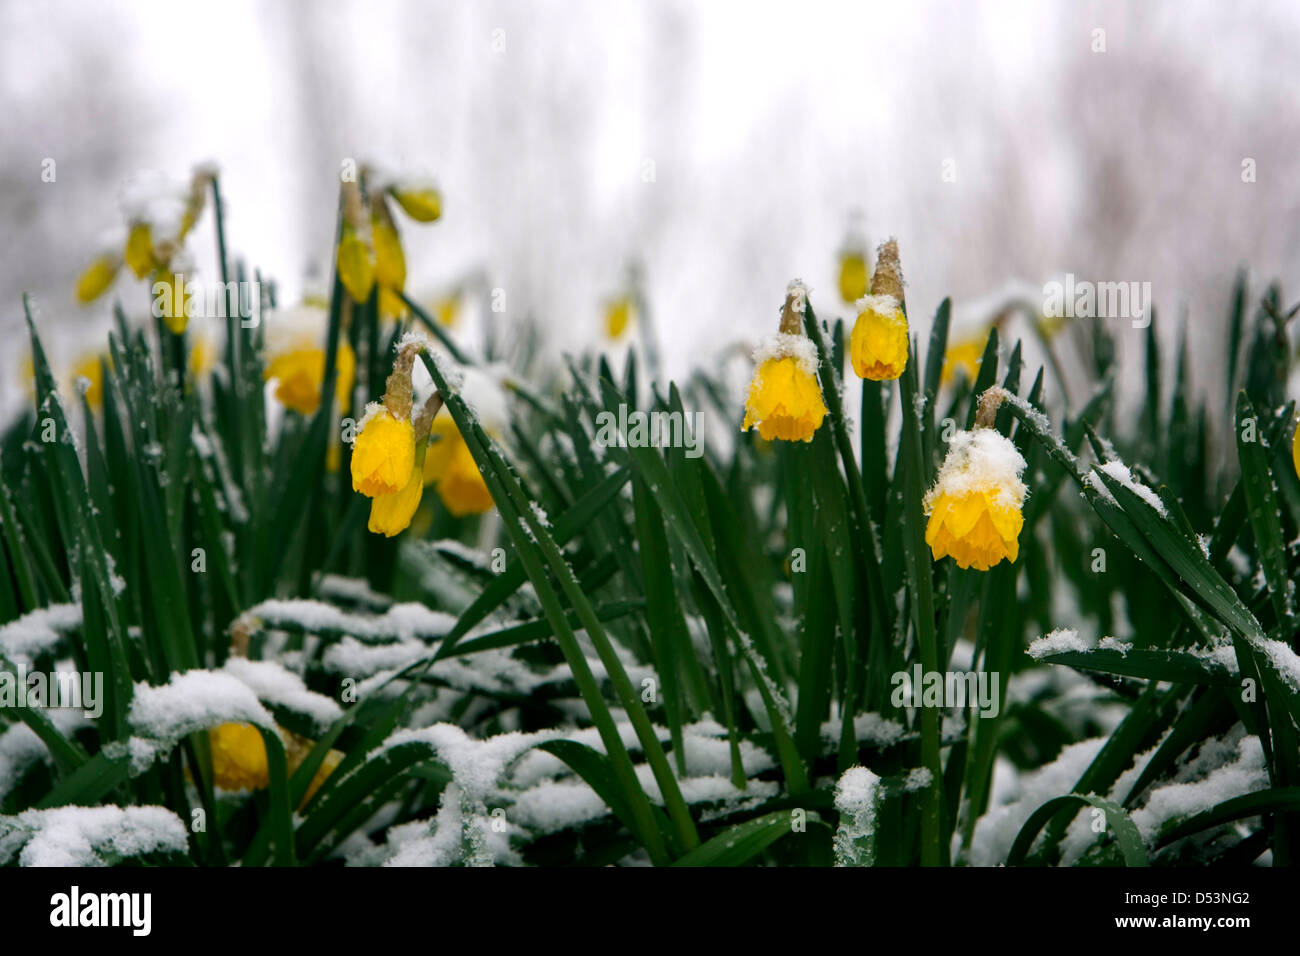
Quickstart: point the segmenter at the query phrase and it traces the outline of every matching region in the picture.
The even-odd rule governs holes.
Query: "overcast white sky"
[[[410,290],[435,290],[478,268],[507,293],[509,314],[542,317],[566,347],[595,336],[600,298],[615,289],[628,258],[642,260],[670,371],[679,375],[723,346],[771,331],[786,281],[805,277],[822,312],[835,312],[835,256],[850,208],[862,209],[871,240],[898,235],[911,312],[922,326],[946,293],[960,309],[1016,279],[1037,286],[1064,269],[1099,280],[1147,280],[1169,315],[1185,305],[1207,362],[1220,351],[1219,321],[1236,266],[1295,285],[1300,239],[1300,6],[1284,3],[933,3],[590,2],[224,2],[11,2],[0,7],[0,87],[7,117],[0,152],[0,210],[8,253],[0,262],[0,335],[15,343],[21,290],[36,292],[52,334],[85,340],[103,314],[78,312],[70,291],[101,230],[119,221],[115,192],[126,176],[146,167],[184,176],[196,161],[215,160],[222,172],[232,249],[293,293],[329,253],[338,166],[344,156],[434,171],[446,192],[446,217],[433,227],[407,227]],[[0,384],[12,383],[20,353],[7,346]],[[57,182],[40,181],[43,158],[57,160]],[[1241,182],[1241,161],[1256,160],[1257,182]],[[1097,29],[1105,30],[1105,53],[1093,52]],[[949,159],[957,180],[941,178]]]

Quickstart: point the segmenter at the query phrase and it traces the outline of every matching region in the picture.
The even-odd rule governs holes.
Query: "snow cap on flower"
[[[1027,463],[1010,440],[991,427],[977,427],[970,431],[958,431],[953,436],[935,484],[925,495],[924,509],[929,518],[925,539],[936,559],[951,555],[960,567],[987,570],[1004,559],[1014,562],[1018,555],[1018,536],[1023,525],[1022,508],[1028,489],[1020,477]]]

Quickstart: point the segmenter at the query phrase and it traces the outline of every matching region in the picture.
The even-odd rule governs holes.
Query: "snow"
[[[890,294],[871,295],[869,294],[858,299],[855,304],[859,315],[869,311],[883,317],[888,317],[901,308],[898,299]]]
[[[976,428],[971,431],[956,431],[949,442],[948,451],[934,485],[925,495],[924,508],[929,513],[935,500],[945,496],[959,500],[969,494],[993,494],[993,500],[1000,507],[1019,509],[1029,491],[1020,477],[1026,466],[1025,460],[1010,440],[992,428]]]
[[[322,598],[346,601],[382,610],[388,608],[392,602],[388,596],[373,590],[366,579],[348,577],[335,574],[323,574],[317,584],[317,590]]]
[[[1300,693],[1300,658],[1288,645],[1281,641],[1273,639],[1265,639],[1255,645],[1270,661],[1280,676],[1289,686],[1293,692]]]
[[[136,734],[128,743],[133,770],[141,772],[186,735],[229,722],[248,723],[269,729],[275,728],[274,720],[249,686],[229,673],[198,669],[174,674],[166,685],[154,686],[141,682],[135,686],[128,720]]]
[[[1100,471],[1133,492],[1163,517],[1168,517],[1166,509],[1157,494],[1135,477],[1124,463],[1117,459],[1100,464],[1085,476],[1085,482],[1105,498],[1115,501],[1103,480],[1093,472]]]
[[[905,729],[901,723],[876,713],[863,713],[855,716],[853,722],[855,739],[858,743],[881,748],[891,746],[897,743],[904,737]],[[821,725],[820,736],[831,747],[836,746],[841,735],[841,717],[837,714],[832,714],[832,718]]]
[[[47,746],[30,726],[24,723],[15,723],[0,733],[0,802],[21,782],[25,773],[39,761],[50,761],[50,756]],[[45,713],[57,729],[67,736],[82,728],[91,726],[91,722],[81,710],[73,708],[53,708]]]
[[[80,605],[71,603],[54,605],[34,610],[0,627],[0,653],[12,663],[30,665],[36,657],[52,651],[61,639],[61,632],[79,627],[82,622],[82,609]]]
[[[835,788],[834,805],[841,817],[834,839],[836,866],[871,866],[874,859],[874,837],[877,799],[879,790],[880,778],[865,767],[858,766],[847,769],[838,780]]]
[[[791,358],[795,360],[801,372],[810,375],[815,374],[818,364],[818,357],[815,345],[804,335],[777,332],[762,340],[752,353],[752,358],[756,366],[760,369],[765,362],[784,358]]]
[[[0,817],[0,864],[8,864],[17,852],[20,866],[55,867],[97,867],[113,864],[115,857],[132,857],[153,852],[186,852],[187,832],[180,818],[170,810],[160,806],[110,807],[62,807],[45,810],[29,810],[12,817]]]
[[[1124,642],[1112,637],[1108,636],[1102,638],[1098,645],[1098,649],[1118,651],[1124,657],[1133,647],[1132,642]]]
[[[1027,653],[1036,660],[1040,660],[1044,657],[1051,655],[1069,651],[1086,652],[1092,650],[1093,646],[1085,639],[1080,637],[1076,630],[1067,628],[1059,628],[1030,643]]]
[[[1259,737],[1244,734],[1236,744],[1235,759],[1211,770],[1204,778],[1193,782],[1175,782],[1152,790],[1142,807],[1130,816],[1149,845],[1167,824],[1208,809],[1228,799],[1267,788],[1269,781]]]
[[[307,689],[301,677],[274,661],[255,661],[240,657],[230,657],[224,667],[224,672],[238,679],[253,691],[261,701],[310,717],[316,729],[322,732],[343,714],[342,708],[331,698]]]
[[[1028,817],[1047,800],[1069,793],[1105,743],[1108,738],[1098,736],[1066,746],[1055,761],[1019,777],[1017,790],[1009,803],[993,806],[977,821],[966,861],[973,866],[994,866],[1004,863],[1013,841]]]
[[[904,789],[909,792],[913,792],[926,789],[932,785],[933,779],[933,775],[930,769],[925,767],[915,767],[910,770],[904,784]]]
[[[325,602],[308,599],[272,599],[259,603],[246,611],[239,617],[243,622],[260,621],[267,629],[294,627],[306,633],[341,633],[371,643],[388,640],[427,639],[442,637],[454,627],[456,618],[444,612],[434,611],[417,602],[396,604],[380,615],[362,615],[345,611]]]

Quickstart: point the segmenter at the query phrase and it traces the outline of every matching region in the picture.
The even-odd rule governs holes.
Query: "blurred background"
[[[182,181],[200,161],[220,169],[231,252],[277,281],[281,302],[291,302],[329,270],[340,164],[348,159],[434,174],[443,192],[445,216],[433,226],[404,228],[411,295],[431,298],[471,277],[506,294],[498,335],[529,316],[543,326],[556,353],[603,341],[603,305],[624,288],[629,264],[638,264],[667,375],[679,376],[775,329],[786,282],[806,279],[820,315],[853,317],[838,295],[838,257],[852,223],[870,243],[898,236],[913,323],[922,335],[943,296],[954,296],[955,334],[985,318],[1010,289],[1041,297],[1043,284],[1067,271],[1094,281],[1150,281],[1162,337],[1188,322],[1196,387],[1217,385],[1233,276],[1248,267],[1254,297],[1274,278],[1293,289],[1300,260],[1300,6],[1283,2],[768,3],[721,0],[479,2],[27,2],[0,3],[0,82],[6,134],[0,139],[0,342],[0,394],[21,401],[22,291],[33,292],[57,353],[99,348],[108,325],[108,302],[79,307],[72,290],[107,229],[122,229],[119,190],[139,170],[159,170]],[[215,270],[209,212],[193,243],[199,274]],[[1121,365],[1139,358],[1144,332],[1116,322]],[[148,306],[147,289],[120,282],[113,291],[139,312]]]

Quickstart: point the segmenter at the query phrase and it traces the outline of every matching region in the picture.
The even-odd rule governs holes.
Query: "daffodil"
[[[952,383],[960,373],[970,382],[975,382],[988,338],[987,331],[979,335],[959,340],[950,344],[945,353],[940,382],[945,385]]]
[[[358,303],[363,303],[368,300],[374,285],[375,273],[370,250],[365,240],[351,224],[345,223],[342,229],[337,254],[337,266],[339,279],[353,300]]]
[[[423,483],[434,487],[449,512],[458,517],[490,511],[494,503],[475,460],[463,437],[452,420],[445,417],[434,421],[432,428],[429,447],[423,466]]]
[[[396,494],[409,484],[415,461],[415,434],[409,417],[396,418],[386,405],[372,404],[360,425],[354,442],[351,460],[351,473],[353,489],[371,498]]]
[[[79,277],[76,289],[76,297],[80,303],[86,304],[96,299],[105,292],[115,279],[122,265],[122,258],[114,253],[104,253],[94,259]]]
[[[394,185],[390,190],[392,196],[407,215],[414,220],[423,223],[432,222],[440,218],[442,210],[442,198],[438,189],[431,184],[408,184],[402,185]]]
[[[151,226],[146,222],[135,222],[130,226],[124,252],[124,261],[138,279],[143,279],[159,266],[154,251]]]
[[[1293,439],[1293,464],[1298,475],[1300,475],[1300,427],[1298,427],[1295,432]]]
[[[313,343],[305,343],[272,355],[264,373],[265,380],[276,380],[275,397],[284,405],[304,415],[313,415],[319,407],[325,371],[325,349]],[[346,409],[355,376],[355,353],[347,341],[341,339],[336,356],[336,394],[341,408]]]
[[[609,340],[616,341],[622,336],[627,329],[631,321],[633,313],[633,303],[630,296],[622,295],[610,301],[605,308],[605,331]]]
[[[269,786],[269,768],[264,738],[261,731],[251,723],[223,723],[209,730],[210,751],[215,785],[224,790],[237,792],[264,789]],[[292,776],[314,748],[314,742],[282,729],[276,728],[285,744],[287,771]],[[331,748],[326,754],[309,785],[299,806],[304,806],[341,762],[344,754]]]
[[[861,378],[877,381],[897,379],[905,369],[909,353],[908,327],[903,304],[903,291],[896,240],[890,239],[880,247],[870,293],[857,301],[859,313],[850,337],[850,357],[856,374]]]
[[[217,358],[217,345],[210,335],[201,333],[192,338],[188,360],[188,367],[191,377],[197,379],[206,375],[215,367]]]
[[[957,431],[949,441],[948,451],[934,486],[925,496],[924,508],[928,518],[926,539],[936,560],[950,555],[961,568],[987,570],[1005,559],[1014,563],[1019,553],[1018,536],[1023,526],[1022,506],[1028,491],[1020,477],[1027,463],[1010,440],[992,428],[977,425],[972,431]]]
[[[462,304],[461,295],[457,292],[443,297],[434,303],[434,314],[440,324],[447,328],[454,328],[458,321]]]
[[[380,288],[379,303],[380,314],[385,317],[400,320],[408,316],[409,310],[399,294],[403,291],[406,275],[406,266],[404,253],[396,226],[381,199],[373,204],[372,223],[372,234],[375,251],[375,280]]]
[[[209,730],[209,738],[214,782],[216,786],[229,791],[261,790],[269,785],[269,773],[265,743],[260,730],[251,723],[223,723]]]
[[[368,527],[369,532],[392,537],[408,527],[420,503],[425,483],[424,476],[425,444],[421,443],[416,453],[416,459],[406,483],[397,493],[376,496],[372,498]]]
[[[843,250],[840,257],[839,289],[843,302],[854,303],[868,293],[870,280],[870,268],[863,252],[855,248]]]
[[[98,410],[102,402],[103,374],[103,364],[104,356],[93,354],[84,357],[75,364],[72,370],[72,378],[73,384],[84,387],[86,400],[90,408]],[[84,381],[84,386],[78,385]]]
[[[806,300],[806,289],[797,281],[790,284],[782,314],[781,331],[764,341],[753,354],[756,368],[750,385],[742,431],[756,427],[764,440],[810,441],[826,415],[827,409],[817,377],[817,354],[814,344],[802,334],[802,317]]]
[[[181,272],[168,272],[158,276],[153,285],[155,312],[173,334],[180,335],[185,331],[188,321],[188,315],[192,310],[190,303],[193,295]]]
[[[121,203],[127,226],[125,242],[118,235],[112,239],[111,248],[102,250],[79,276],[76,288],[77,299],[84,304],[94,301],[110,287],[124,263],[138,280],[149,276],[171,282],[179,268],[172,262],[182,250],[182,243],[199,218],[215,174],[212,170],[200,167],[195,172],[188,186],[168,179],[160,174],[148,173],[133,177],[124,188]],[[172,313],[169,328],[174,323],[183,327],[184,315]]]

